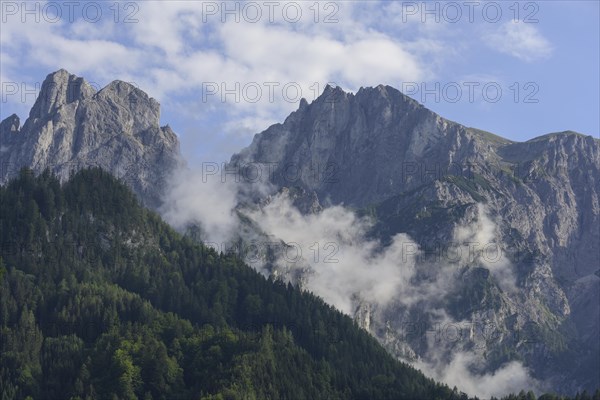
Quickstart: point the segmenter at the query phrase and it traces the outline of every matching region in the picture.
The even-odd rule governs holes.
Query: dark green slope
[[[368,335],[347,318],[316,297],[277,282],[270,281],[231,256],[218,254],[175,233],[155,214],[139,206],[132,192],[101,170],[80,171],[62,187],[49,173],[36,177],[24,169],[18,178],[0,189],[0,243],[2,247],[0,294],[0,398],[70,399],[157,398],[292,399],[434,399],[467,398],[426,378],[414,369],[393,359]]]

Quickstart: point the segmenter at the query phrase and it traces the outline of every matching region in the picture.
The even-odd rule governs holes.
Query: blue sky
[[[301,96],[311,102],[329,81],[349,91],[379,84],[393,85],[448,119],[521,141],[551,132],[569,129],[599,137],[600,10],[598,1],[495,2],[491,1],[421,2],[293,1],[219,2],[206,1],[75,2],[70,3],[5,1],[0,3],[1,18],[0,39],[1,119],[15,112],[24,120],[35,98],[35,90],[49,72],[62,68],[85,78],[99,89],[115,78],[132,82],[162,103],[161,124],[169,124],[181,138],[183,154],[191,163],[226,160],[270,124],[283,121],[297,106]]]

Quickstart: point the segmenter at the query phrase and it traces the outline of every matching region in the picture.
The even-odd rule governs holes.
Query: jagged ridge
[[[169,126],[159,127],[160,109],[158,102],[136,87],[123,81],[115,81],[98,91],[83,79],[62,69],[48,75],[43,83],[38,97],[23,127],[15,114],[0,123],[0,162],[3,167],[0,176],[0,184],[16,174],[21,167],[29,167],[38,173],[48,168],[55,173],[64,181],[72,171],[76,171],[85,167],[98,166],[125,180],[144,202],[151,207],[159,207],[160,195],[167,174],[180,162],[179,143],[177,137]]]

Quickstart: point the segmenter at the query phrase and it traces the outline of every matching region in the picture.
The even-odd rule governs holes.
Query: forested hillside
[[[366,398],[378,399],[459,398],[451,390],[436,384],[409,366],[397,362],[351,320],[317,298],[280,283],[269,281],[231,256],[221,255],[183,238],[163,223],[157,215],[139,206],[133,193],[106,173],[98,169],[79,172],[63,187],[48,172],[36,177],[24,169],[18,178],[0,189],[2,248],[2,275],[0,306],[0,384],[3,398],[128,398],[329,399]]]
[[[19,177],[0,188],[0,225],[2,252],[0,263],[0,399],[135,399],[467,399],[465,395],[434,382],[412,368],[395,360],[366,332],[358,328],[355,322],[312,295],[267,279],[232,256],[219,254],[179,235],[152,212],[139,206],[134,195],[122,184],[98,168],[77,173],[63,186],[47,172],[35,178],[29,170],[22,170]],[[523,394],[518,398],[529,399],[532,395]]]

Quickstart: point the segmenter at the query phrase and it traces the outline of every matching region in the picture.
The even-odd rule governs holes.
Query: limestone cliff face
[[[598,386],[600,313],[598,305],[600,257],[600,140],[572,132],[555,133],[518,143],[444,119],[391,87],[380,86],[373,88],[361,88],[355,95],[330,87],[310,105],[306,101],[281,124],[274,125],[256,136],[250,146],[232,157],[231,163],[241,165],[252,163],[266,165],[270,182],[279,188],[297,186],[316,194],[322,205],[343,204],[378,217],[373,234],[385,241],[401,231],[407,233],[425,249],[451,242],[456,227],[478,221],[477,204],[483,204],[498,226],[498,238],[517,278],[517,294],[503,291],[481,265],[471,265],[461,273],[461,285],[443,299],[445,311],[457,321],[472,321],[476,327],[493,324],[498,332],[496,339],[475,346],[491,368],[514,356],[524,359],[537,376],[563,392]],[[422,337],[406,338],[401,331],[408,319],[417,317],[427,323],[427,316],[399,306],[384,310],[372,309],[358,301],[356,319],[394,353],[407,358],[424,357],[429,348]],[[462,347],[454,343],[448,354]],[[473,294],[474,288],[484,288],[479,295]],[[464,300],[467,292],[472,294],[471,302]],[[471,339],[464,347],[474,346]],[[478,337],[476,329],[469,336]]]
[[[274,182],[283,185],[299,185],[316,191],[320,198],[347,205],[361,207],[384,200],[389,197],[421,184],[424,179],[440,173],[435,169],[450,163],[468,160],[481,163],[484,159],[479,147],[485,144],[476,141],[465,127],[442,118],[391,87],[381,86],[359,90],[355,95],[327,86],[323,94],[310,105],[303,102],[299,109],[288,117],[284,123],[274,125],[255,137],[251,145],[232,158],[233,163],[260,162],[272,165]]]
[[[38,173],[48,168],[62,179],[67,179],[71,171],[93,166],[100,167],[123,179],[138,195],[145,204],[153,208],[158,207],[165,177],[180,162],[179,143],[176,135],[168,126],[159,127],[160,108],[158,103],[144,92],[130,84],[117,80],[97,92],[84,79],[71,74],[64,70],[60,70],[47,76],[43,83],[38,97],[22,127],[18,116],[12,115],[0,123],[0,161],[1,165],[0,184],[17,173],[21,167],[29,167]]]

